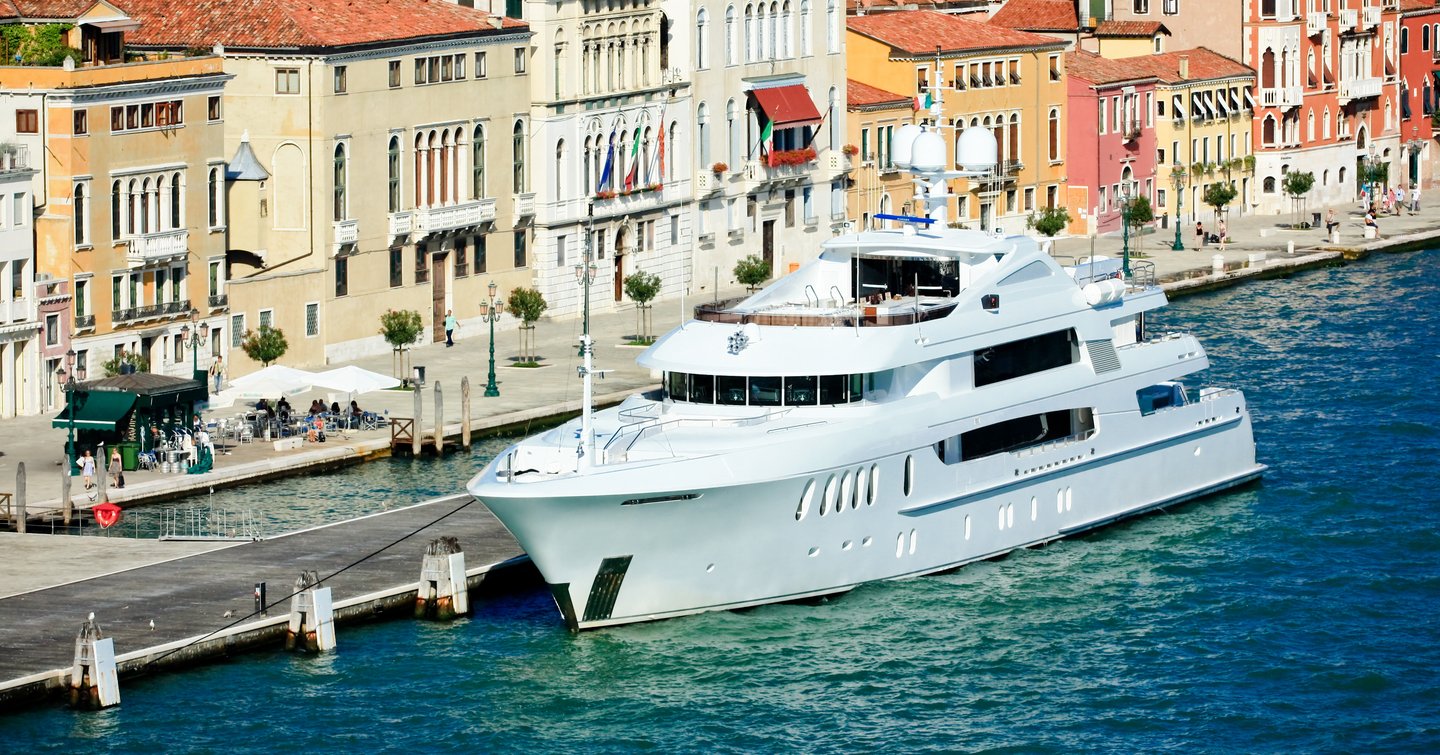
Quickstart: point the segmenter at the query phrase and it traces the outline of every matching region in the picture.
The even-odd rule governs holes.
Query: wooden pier
[[[474,590],[489,572],[529,564],[518,545],[486,508],[466,495],[457,495],[356,519],[29,592],[0,599],[0,711],[58,694],[66,684],[77,632],[91,612],[107,637],[114,637],[120,680],[153,669],[196,663],[255,646],[279,644],[285,634],[293,582],[302,570],[315,570],[333,590],[336,622],[363,620],[387,612],[412,609],[427,543],[441,536],[457,538],[467,557],[469,587]],[[267,583],[268,616],[254,616],[256,583]],[[347,652],[342,631],[339,652]]]

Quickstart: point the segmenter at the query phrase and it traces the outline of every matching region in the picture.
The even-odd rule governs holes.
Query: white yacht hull
[[[880,439],[877,434],[834,426],[759,447],[708,456],[606,465],[569,478],[537,484],[504,481],[498,460],[472,482],[469,489],[511,530],[551,586],[564,619],[572,629],[585,629],[791,600],[845,591],[862,583],[938,572],[1084,531],[1161,506],[1181,502],[1256,479],[1266,468],[1256,462],[1249,414],[1239,393],[1225,390],[1194,403],[1143,416],[1137,410],[1107,416],[1091,436],[957,464],[941,462],[924,429]],[[832,474],[841,504],[818,512]],[[815,483],[810,504],[801,516],[800,502],[810,481]],[[905,490],[906,457],[913,459],[913,483]],[[856,490],[857,471],[867,475],[864,486]],[[871,503],[869,479],[879,480]],[[627,491],[598,496],[594,490]]]

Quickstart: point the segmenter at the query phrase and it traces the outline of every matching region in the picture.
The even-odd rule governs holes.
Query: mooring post
[[[262,616],[268,616],[266,596],[266,584],[264,581],[255,583],[254,589],[255,613]]]
[[[461,384],[461,444],[463,449],[468,450],[471,445],[470,410],[470,389],[468,376],[462,377]]]
[[[16,533],[23,533],[27,532],[26,491],[26,471],[24,461],[19,461],[17,465],[14,502],[16,522]]]
[[[103,638],[92,612],[76,637],[74,660],[71,671],[69,696],[70,704],[74,707],[84,709],[100,709],[120,704],[120,699],[113,638]]]
[[[333,650],[336,645],[332,596],[330,587],[319,587],[318,572],[306,571],[296,578],[285,642],[286,649],[313,652]]]
[[[421,575],[417,588],[415,611],[416,618],[449,619],[468,613],[468,586],[464,553],[455,537],[441,537],[429,542],[423,555]]]
[[[96,502],[100,503],[104,503],[108,502],[108,494],[109,462],[107,454],[102,444],[98,452],[100,457],[96,461],[97,473],[98,471],[96,482],[97,487]]]
[[[435,428],[434,445],[437,456],[442,456],[444,447],[444,423],[443,400],[443,392],[441,383],[437,380],[434,387],[435,421]]]
[[[423,424],[422,419],[422,390],[418,382],[415,385],[413,393],[414,417],[411,446],[412,456],[417,458],[420,456],[422,445]]]
[[[74,509],[71,491],[72,478],[70,471],[67,467],[68,463],[68,458],[61,466],[62,479],[61,484],[62,514],[64,525],[68,527],[71,523]]]

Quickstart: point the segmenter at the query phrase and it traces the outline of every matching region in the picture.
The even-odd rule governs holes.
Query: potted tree
[[[1298,212],[1305,195],[1313,188],[1315,179],[1313,172],[1301,172],[1295,171],[1287,174],[1284,179],[1282,187],[1285,193],[1290,196],[1292,204],[1292,228],[1301,228],[1300,224]]]
[[[645,346],[652,344],[655,340],[651,334],[651,302],[659,295],[662,283],[658,275],[642,271],[638,271],[624,278],[624,290],[626,295],[637,304],[637,335],[630,345]]]
[[[392,349],[392,369],[396,378],[408,381],[408,368],[406,357],[406,349],[417,341],[423,329],[423,321],[419,312],[412,310],[388,310],[381,315],[379,332]]]
[[[521,288],[513,289],[506,307],[506,311],[521,321],[520,336],[520,355],[512,366],[533,368],[540,367],[538,356],[534,352],[534,323],[542,316],[548,305],[541,293],[534,288]]]
[[[771,275],[771,266],[756,255],[749,255],[737,262],[733,270],[736,281],[746,286],[752,293],[758,288],[760,284],[769,279]]]
[[[1032,213],[1027,220],[1027,225],[1048,238],[1052,238],[1067,227],[1071,220],[1066,207],[1047,207],[1036,213]]]
[[[267,367],[282,357],[288,349],[288,344],[282,330],[268,325],[262,325],[256,330],[246,330],[241,345],[242,350],[252,359],[261,363],[263,367]]]
[[[1222,181],[1213,183],[1206,188],[1203,200],[1206,204],[1212,207],[1218,225],[1220,215],[1227,205],[1234,200],[1237,195],[1237,190],[1231,182]]]

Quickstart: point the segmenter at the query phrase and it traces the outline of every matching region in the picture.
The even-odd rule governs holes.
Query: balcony
[[[495,220],[496,212],[496,201],[493,197],[477,200],[472,200],[451,205],[416,208],[413,212],[413,232],[420,237],[479,226]]]
[[[536,212],[536,194],[532,192],[516,194],[514,207],[515,215],[515,225],[520,225],[522,218],[535,216]]]
[[[6,144],[0,151],[0,172],[4,172],[16,170],[25,170],[29,168],[29,149],[27,145],[13,144]]]
[[[747,192],[788,184],[800,184],[819,176],[813,176],[818,162],[813,147],[794,150],[776,151],[767,158],[746,161],[743,170]]]
[[[851,171],[853,167],[851,157],[841,151],[833,149],[828,149],[825,157],[828,170],[831,174],[836,176]]]
[[[36,303],[33,298],[23,298],[10,301],[0,302],[0,326],[5,326],[17,322],[28,322],[37,320]]]
[[[1137,142],[1141,135],[1142,129],[1139,121],[1135,121],[1122,126],[1122,135],[1123,141],[1132,143]]]
[[[1361,15],[1361,30],[1369,30],[1377,28],[1381,22],[1381,8],[1370,6],[1363,8]]]
[[[401,237],[408,237],[414,229],[413,213],[408,211],[390,213],[388,217],[388,229],[390,238]]]
[[[165,318],[187,317],[191,308],[189,300],[180,300],[171,302],[140,306],[112,311],[112,323],[117,324],[128,323]]]
[[[1339,11],[1339,30],[1342,32],[1356,30],[1360,22],[1359,13],[1356,9],[1343,9]]]
[[[1367,77],[1357,79],[1342,81],[1340,85],[1339,97],[1342,104],[1352,100],[1376,97],[1380,96],[1383,86],[1383,80],[1379,77]]]
[[[1294,86],[1261,88],[1261,106],[1266,107],[1290,108],[1301,106],[1303,98],[1301,86],[1295,85]]]
[[[1308,13],[1306,17],[1307,21],[1307,36],[1313,37],[1322,34],[1326,29],[1328,25],[1328,14],[1322,11]]]
[[[228,308],[228,294],[209,295],[208,300],[209,306],[212,310]]]
[[[89,314],[87,315],[79,315],[74,317],[74,329],[77,331],[87,331],[95,329],[95,314]]]
[[[127,263],[132,267],[139,267],[161,262],[176,257],[184,257],[188,252],[188,229],[177,229],[166,231],[136,235],[128,239]]]
[[[354,244],[358,242],[358,220],[351,219],[347,220],[334,221],[333,225],[334,235],[333,243],[337,245]]]
[[[723,175],[708,169],[697,171],[695,182],[696,189],[695,193],[697,197],[703,197],[721,189]]]

